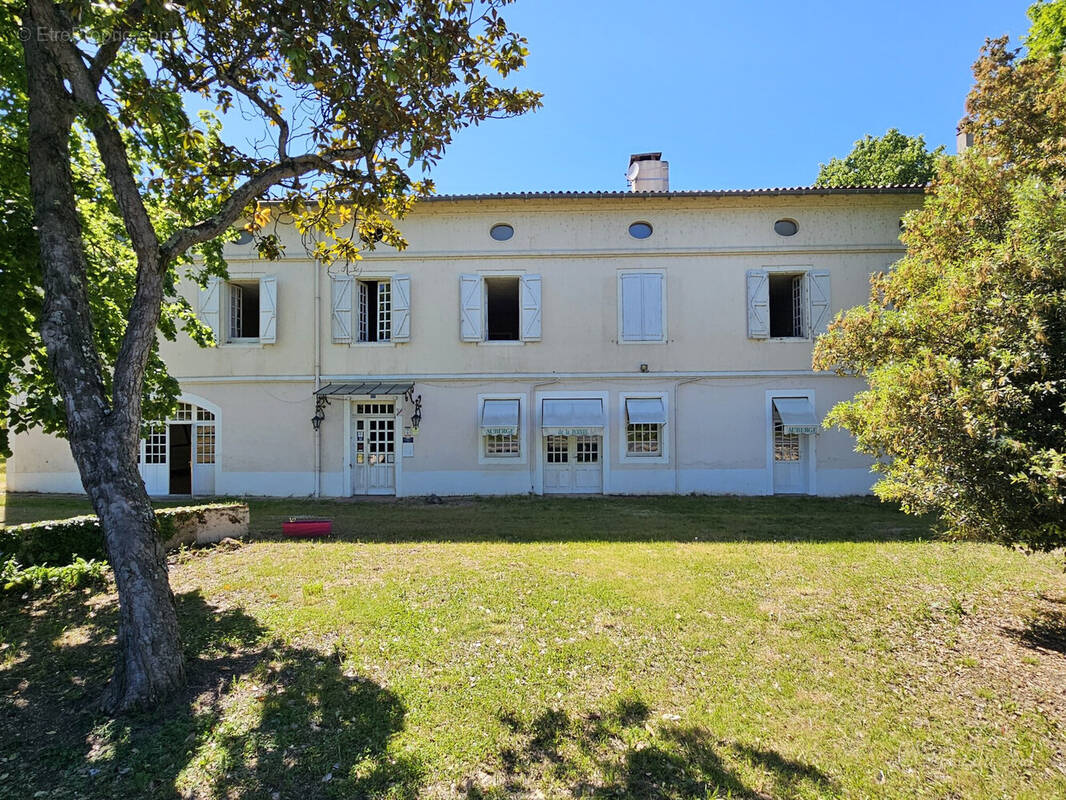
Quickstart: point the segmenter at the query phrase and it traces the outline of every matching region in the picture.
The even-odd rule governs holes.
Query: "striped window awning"
[[[413,389],[413,383],[397,383],[364,382],[360,383],[329,383],[315,392],[316,396],[334,397],[377,396],[400,396]]]

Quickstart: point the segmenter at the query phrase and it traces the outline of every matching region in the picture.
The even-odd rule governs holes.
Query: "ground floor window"
[[[800,460],[800,434],[785,433],[783,423],[779,414],[775,408],[773,415],[774,443],[774,461],[779,462],[792,462]]]
[[[485,457],[516,457],[520,455],[520,449],[519,438],[517,434],[506,434],[502,435],[484,435]]]
[[[661,428],[660,424],[641,423],[627,424],[626,435],[627,455],[634,456],[661,456]]]

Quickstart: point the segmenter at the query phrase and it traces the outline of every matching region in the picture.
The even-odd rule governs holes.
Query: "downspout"
[[[321,334],[319,316],[320,318],[320,281],[321,265],[315,261],[314,268],[314,302],[312,318],[313,334],[313,359],[314,391],[317,392],[321,387]],[[321,432],[320,427],[314,429],[314,464],[313,495],[317,498],[321,496]]]
[[[537,449],[534,453],[534,439],[538,438],[535,430],[531,430],[529,459],[528,457],[531,494],[535,486],[535,469],[537,456],[541,443],[539,440],[535,443]],[[529,407],[528,415],[531,421],[537,416],[533,413],[535,398],[535,393],[537,389],[558,383],[560,379],[556,378],[549,381],[539,383],[531,385],[529,392]]]
[[[679,414],[678,403],[679,390],[680,386],[702,380],[702,377],[694,377],[674,383],[673,392],[672,412],[674,417],[673,428],[671,435],[674,466],[674,495],[680,494],[680,455],[678,441],[678,426],[677,422]]]

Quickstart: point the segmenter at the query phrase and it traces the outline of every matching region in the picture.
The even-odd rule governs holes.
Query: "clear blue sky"
[[[671,165],[671,189],[705,189],[807,185],[815,179],[819,163],[846,154],[863,134],[881,135],[892,126],[954,152],[954,134],[972,78],[970,68],[986,38],[1007,34],[1017,42],[1029,27],[1025,12],[1030,3],[1017,0],[907,0],[890,3],[745,0],[635,2],[631,0],[520,0],[504,12],[509,25],[529,39],[530,61],[515,82],[544,92],[544,108],[526,117],[489,123],[461,132],[432,176],[441,194],[533,190],[624,190],[629,153],[660,150]]]

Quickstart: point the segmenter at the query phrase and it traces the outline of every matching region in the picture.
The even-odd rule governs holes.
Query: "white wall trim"
[[[819,372],[807,370],[736,370],[702,371],[605,372],[505,373],[415,373],[384,375],[372,375],[340,374],[322,375],[320,379],[325,382],[344,382],[348,383],[374,380],[382,383],[412,381],[467,381],[504,380],[527,381],[562,379],[617,380],[655,380],[685,378],[748,378],[771,377],[776,378],[793,377],[838,378],[833,372]],[[237,376],[175,376],[183,384],[274,383],[315,383],[314,375],[299,376],[289,375],[241,375]]]
[[[799,246],[795,244],[750,246],[660,248],[637,251],[628,248],[568,249],[549,249],[506,252],[495,250],[428,251],[414,252],[410,250],[394,253],[386,253],[379,250],[363,259],[368,266],[365,276],[371,277],[377,262],[399,261],[410,262],[443,260],[454,261],[544,259],[556,258],[565,259],[594,258],[713,257],[804,255],[842,255],[886,253],[904,255],[907,249],[897,242],[862,245],[821,245]],[[307,264],[314,262],[311,257],[285,257],[269,262],[274,265],[280,263]],[[255,264],[259,259],[227,255],[226,259],[229,264]],[[365,274],[357,271],[352,277]]]
[[[343,402],[343,433],[344,439],[342,449],[342,472],[344,484],[342,490],[342,497],[351,497],[353,493],[352,470],[352,398],[346,397]]]

